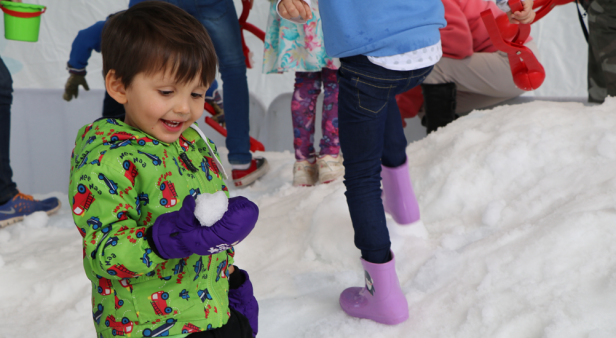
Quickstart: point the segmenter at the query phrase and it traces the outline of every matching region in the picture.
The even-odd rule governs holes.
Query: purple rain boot
[[[382,324],[395,325],[405,321],[409,318],[408,304],[405,296],[401,289],[395,269],[395,261],[393,252],[391,252],[391,261],[380,264],[371,263],[361,259],[362,265],[365,271],[365,287],[353,287],[345,289],[340,296],[340,305],[344,312],[353,317],[370,319]]]
[[[420,213],[419,208],[411,183],[408,166],[408,158],[403,165],[393,168],[387,167],[382,165],[382,170],[381,174],[383,186],[382,200],[385,211],[392,216],[396,223],[403,225],[407,225],[415,222],[420,219]]]

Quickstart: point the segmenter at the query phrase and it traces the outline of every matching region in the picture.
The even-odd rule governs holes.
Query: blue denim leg
[[[402,126],[401,117],[394,96],[420,84],[430,72],[432,67],[411,71],[392,71],[373,64],[364,56],[355,56],[341,59],[342,65],[338,73],[339,85],[339,128],[341,149],[344,156],[346,196],[355,233],[355,246],[360,249],[363,259],[374,264],[388,262],[391,245],[381,198],[380,180],[381,164],[393,167],[403,164],[406,160],[406,141]]]
[[[214,45],[218,59],[219,67],[223,83],[223,99],[225,107],[225,118],[228,135],[226,139],[226,145],[229,151],[228,159],[231,164],[242,164],[249,163],[253,157],[250,152],[249,125],[249,94],[246,73],[246,68],[241,41],[241,34],[236,11],[232,0],[164,0],[176,5],[195,17],[204,25]]]
[[[12,170],[10,166],[10,156],[9,152],[10,148],[11,109],[12,99],[12,79],[10,74],[2,59],[0,57],[0,204],[4,204],[18,193],[16,185],[12,180]]]

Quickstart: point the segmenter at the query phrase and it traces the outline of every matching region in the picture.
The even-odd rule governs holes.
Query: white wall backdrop
[[[65,68],[72,42],[78,31],[106,18],[109,14],[127,7],[128,0],[27,0],[31,2],[48,6],[47,12],[43,14],[39,41],[35,43],[11,41],[0,38],[0,54],[12,73],[15,91],[12,110],[11,159],[15,180],[22,191],[29,193],[47,193],[53,191],[65,191],[68,184],[69,157],[78,128],[100,116],[103,95],[102,60],[100,54],[94,52],[89,62],[87,80],[91,89],[90,93],[80,90],[80,96],[69,103],[62,100],[63,88],[68,75]],[[587,48],[578,21],[575,6],[571,4],[556,9],[547,17],[533,26],[532,34],[538,45],[547,75],[545,83],[539,90],[525,94],[529,96],[567,98],[586,97],[586,60]],[[262,141],[268,151],[283,151],[292,149],[292,133],[290,111],[290,93],[293,87],[294,74],[261,75],[263,42],[246,32],[247,43],[254,54],[256,69],[248,69],[248,80],[251,93],[251,135]],[[265,0],[256,0],[248,21],[263,29],[266,25],[270,2]],[[411,119],[405,131],[408,141],[421,139],[426,134],[416,119]],[[202,122],[203,131],[220,146],[224,146],[224,139]],[[4,34],[3,18],[0,14],[0,34]],[[241,9],[240,0],[234,0],[239,13]],[[316,128],[315,140],[320,138],[320,128]]]
[[[0,39],[0,53],[12,72],[16,88],[36,88],[59,89],[63,87],[67,77],[65,66],[69,56],[71,44],[78,31],[89,26],[98,20],[102,20],[109,14],[127,7],[128,0],[29,0],[29,2],[48,6],[47,12],[43,14],[39,43],[27,43]],[[586,97],[586,64],[587,48],[578,21],[574,3],[555,9],[546,17],[533,26],[532,35],[537,41],[547,76],[544,84],[539,90],[528,94],[546,97]],[[292,91],[293,74],[275,75],[262,75],[260,66],[248,71],[249,85],[255,96],[259,98],[266,108],[279,94]],[[103,84],[100,54],[94,52],[89,65],[87,79],[92,89],[103,89]],[[256,0],[248,21],[265,30],[270,2],[265,0]],[[263,52],[263,44],[250,33],[246,33],[248,44],[254,54],[256,66],[261,64]],[[241,4],[239,0],[235,0],[238,13],[241,12]],[[3,35],[3,18],[0,18],[0,31]]]

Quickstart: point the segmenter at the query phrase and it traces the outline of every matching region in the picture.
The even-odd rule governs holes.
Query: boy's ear
[[[115,70],[111,69],[108,72],[105,78],[105,84],[107,92],[114,100],[121,104],[126,104],[127,102],[126,88],[122,82],[121,79],[116,76]]]

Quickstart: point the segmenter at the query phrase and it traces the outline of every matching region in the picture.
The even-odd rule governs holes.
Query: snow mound
[[[264,152],[272,170],[253,185],[241,190],[230,187],[231,196],[244,195],[259,205],[260,218],[252,234],[236,247],[235,264],[249,272],[260,307],[259,337],[330,337],[521,338],[616,337],[616,226],[616,98],[600,106],[587,107],[571,103],[538,102],[474,112],[406,148],[411,175],[423,218],[411,228],[401,227],[387,217],[400,283],[409,303],[410,320],[393,327],[349,317],[339,309],[338,296],[344,288],[363,285],[363,276],[344,193],[345,188],[341,180],[309,188],[292,186],[293,153]],[[81,238],[73,225],[67,202],[63,209],[38,228],[17,223],[0,231],[0,315],[0,337],[29,336],[31,332],[45,332],[48,338],[94,336],[90,300],[91,285],[85,276],[81,262]],[[227,150],[219,148],[224,159]]]
[[[223,191],[219,191],[212,194],[199,194],[196,200],[195,216],[199,221],[202,226],[210,227],[223,217],[224,213],[228,210],[228,199],[226,195]]]

